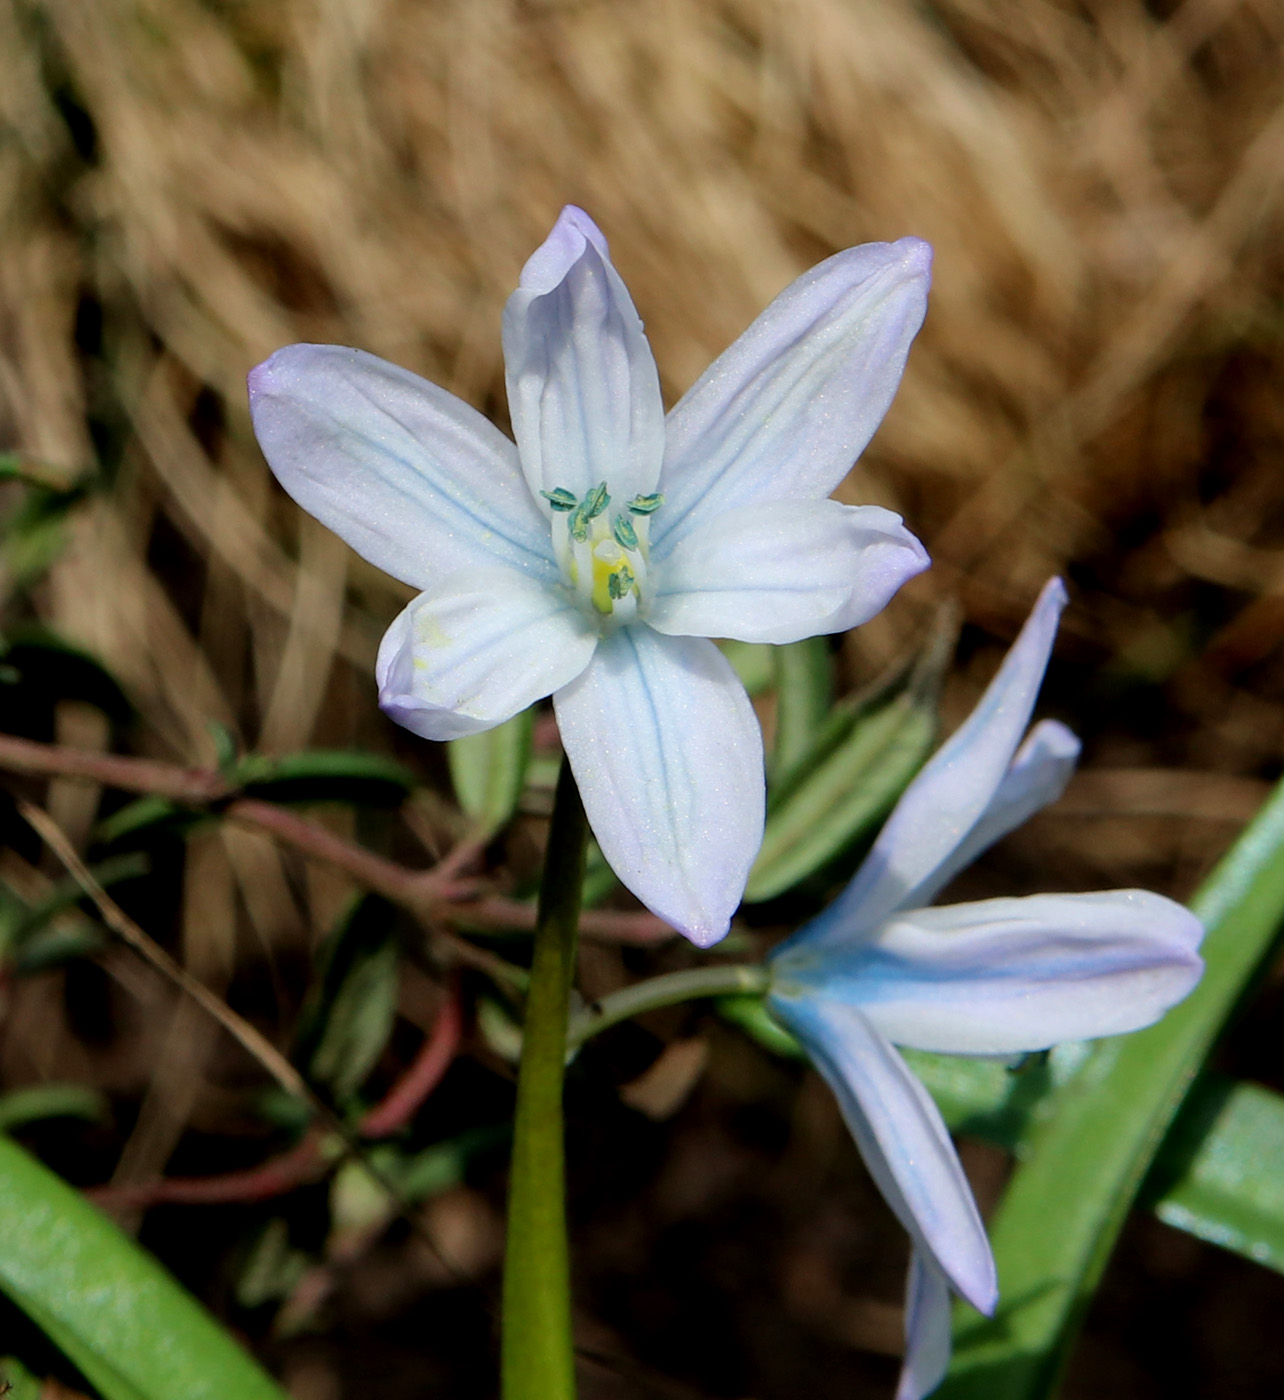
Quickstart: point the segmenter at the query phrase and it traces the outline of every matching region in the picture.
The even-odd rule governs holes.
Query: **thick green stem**
[[[568,1012],[588,831],[583,809],[568,763],[563,761],[558,783],[541,890],[523,1034],[509,1191],[502,1327],[502,1400],[574,1400],[575,1391],[566,1215],[562,1100]]]

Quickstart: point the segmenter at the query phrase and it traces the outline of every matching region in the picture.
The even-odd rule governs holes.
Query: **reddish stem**
[[[461,1041],[463,1026],[463,1009],[457,980],[452,980],[443,1006],[411,1065],[382,1101],[362,1118],[358,1130],[362,1136],[373,1138],[386,1137],[405,1125],[440,1082],[454,1059]]]
[[[88,1189],[85,1194],[98,1205],[119,1208],[139,1208],[162,1204],[212,1204],[256,1202],[285,1194],[315,1177],[322,1162],[320,1132],[312,1128],[293,1149],[253,1169],[203,1177],[176,1177],[127,1185],[108,1185]]]

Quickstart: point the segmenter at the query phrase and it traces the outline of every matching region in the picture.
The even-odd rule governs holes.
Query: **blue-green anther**
[[[588,539],[590,522],[604,511],[611,500],[604,480],[599,485],[588,492],[581,502],[576,504],[568,520],[568,529],[575,541],[583,543]]]
[[[629,511],[638,515],[649,515],[655,512],[664,502],[664,497],[662,493],[637,494],[628,504]]]
[[[613,535],[617,543],[626,550],[636,551],[639,546],[636,531],[628,517],[618,513],[613,522]]]
[[[586,494],[582,504],[587,520],[592,520],[605,510],[611,499],[607,489],[607,484],[605,480]]]
[[[608,590],[610,598],[615,601],[621,600],[628,594],[635,584],[634,575],[627,565],[622,565],[620,569],[611,573],[608,582]]]
[[[554,511],[567,512],[574,510],[578,504],[577,499],[571,491],[563,487],[557,487],[552,492],[544,491],[539,492],[549,501],[551,507]]]

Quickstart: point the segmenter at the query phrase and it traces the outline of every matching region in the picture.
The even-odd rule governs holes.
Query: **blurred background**
[[[461,839],[444,758],[377,714],[371,668],[380,633],[410,595],[298,512],[271,479],[249,429],[244,374],[280,345],[304,339],[360,346],[437,381],[506,425],[498,318],[521,267],[567,201],[599,222],[647,326],[670,404],[791,278],[840,247],[915,233],[937,249],[931,308],[891,413],[839,496],[901,511],[936,561],[876,621],[834,644],[842,688],[857,690],[911,658],[943,602],[958,601],[965,625],[943,703],[947,727],[967,712],[1048,575],[1062,572],[1073,595],[1042,704],[1085,737],[1085,765],[1066,796],[961,882],[965,896],[1138,884],[1186,898],[1280,775],[1284,725],[1284,10],[1272,0],[631,0],[0,0],[0,448],[15,449],[0,485],[0,731],[208,768],[236,749],[274,756],[319,747],[393,756],[414,774],[414,794],[393,812],[332,805],[315,815],[336,833],[420,867]],[[155,1182],[253,1168],[290,1144],[288,1112],[264,1101],[265,1074],[159,977],[100,941],[82,911],[49,926],[62,944],[10,966],[1,986],[0,1090],[75,1082],[98,1107],[28,1123],[22,1139],[105,1204],[259,1352],[299,1400],[490,1396],[510,1069],[466,986],[464,1037],[450,1072],[405,1130],[417,1146],[459,1149],[418,1210],[450,1267],[414,1231],[316,1173],[288,1195],[201,1205],[165,1201]],[[891,1395],[905,1251],[820,1083],[702,1012],[673,1013],[606,1039],[570,1086],[573,1204],[585,1397],[760,1400]],[[243,824],[211,822],[138,839],[149,873],[119,885],[119,900],[193,971],[288,1050],[316,1005],[319,952],[348,917],[357,884]],[[1140,1216],[1130,1225],[1075,1356],[1067,1396],[1248,1397],[1279,1393],[1284,1279]],[[369,1082],[386,1089],[453,994],[421,927],[364,906],[395,947]],[[1265,984],[1221,1051],[1224,1068],[1284,1089],[1279,977]],[[12,781],[91,854],[123,798],[68,779]],[[61,874],[3,798],[9,907],[31,909]],[[539,794],[479,859],[497,888],[519,892],[538,861]],[[688,960],[687,949],[586,942],[583,978],[596,990]],[[74,1390],[82,1383],[11,1311],[0,1312],[0,1343]],[[965,1148],[983,1204],[1002,1188],[1002,1155]],[[747,945],[780,932],[771,910],[740,935]],[[537,758],[555,755],[556,731],[537,723]]]

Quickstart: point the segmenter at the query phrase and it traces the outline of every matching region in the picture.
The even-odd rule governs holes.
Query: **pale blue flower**
[[[941,1116],[894,1046],[960,1055],[1007,1056],[1067,1041],[1118,1034],[1148,1025],[1189,992],[1201,974],[1201,923],[1182,906],[1139,890],[994,899],[934,908],[926,907],[942,887],[980,852],[1061,794],[1078,757],[1078,739],[1058,722],[1041,721],[1022,742],[1066,598],[1060,580],[1051,581],[976,710],[908,787],[859,871],[835,903],[771,954],[770,1010],[799,1039],[837,1095],[844,1117],[881,1192],[911,1236],[913,1247],[907,1302],[907,1349],[897,1400],[918,1400],[940,1383],[950,1354],[950,1288],[988,1314],[998,1301],[994,1262],[979,1214]]]
[[[791,285],[710,368],[665,418],[652,351],[601,233],[583,212],[569,206],[526,266],[504,312],[503,336],[514,443],[463,401],[410,373],[360,351],[333,346],[290,345],[250,373],[253,427],[274,473],[294,499],[374,564],[422,591],[388,630],[377,663],[380,704],[390,716],[426,739],[445,740],[488,729],[551,693],[562,738],[598,842],[617,875],[647,906],[703,947],[724,936],[761,841],[764,806],[762,738],[746,693],[710,636],[776,644],[859,625],[881,610],[899,586],[929,563],[921,546],[892,512],[827,500],[869,440],[892,399],[925,309],[931,249],[916,239],[853,248],[828,259]]]

